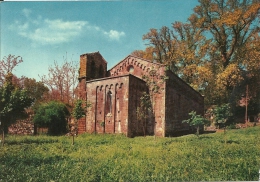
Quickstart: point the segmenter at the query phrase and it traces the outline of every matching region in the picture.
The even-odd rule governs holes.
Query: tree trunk
[[[146,136],[146,131],[145,133],[146,127],[147,126],[143,125],[143,133],[145,138]]]
[[[74,134],[72,134],[73,138],[72,139],[72,145],[74,145]]]
[[[2,146],[4,146],[5,140],[5,133],[3,128],[2,130]]]
[[[198,138],[199,136],[199,126],[197,126],[197,131],[196,134]]]
[[[34,124],[34,135],[37,135],[37,127],[35,123]]]

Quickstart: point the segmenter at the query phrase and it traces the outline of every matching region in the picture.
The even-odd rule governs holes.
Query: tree
[[[204,31],[210,34],[213,40],[212,46],[216,49],[214,53],[218,55],[221,64],[225,69],[228,65],[236,60],[240,50],[251,38],[256,32],[259,32],[259,13],[260,5],[259,0],[242,0],[244,1],[236,0],[199,0],[200,5],[194,8],[194,13],[195,14],[191,15],[196,17],[196,22],[200,27]]]
[[[16,87],[12,84],[12,77],[13,77],[12,73],[8,73],[6,76],[4,85],[0,88],[0,118],[3,135],[2,140],[4,145],[4,134],[8,132],[8,127],[18,119],[26,116],[26,112],[25,109],[29,107],[30,107],[34,100],[34,99],[30,97],[27,91],[27,90]]]
[[[78,129],[78,120],[87,114],[87,109],[91,107],[92,104],[90,102],[86,102],[84,107],[83,105],[83,101],[80,99],[79,98],[76,102],[72,112],[72,116],[76,119],[76,122],[74,127],[71,132],[73,137],[73,141],[72,143],[74,146],[74,135],[77,133]]]
[[[230,105],[228,104],[224,104],[220,106],[218,106],[213,110],[214,118],[216,125],[218,125],[218,128],[221,124],[225,124],[231,115]],[[225,126],[224,129],[225,131]]]
[[[47,127],[48,129],[48,134],[53,135],[58,135],[65,134],[67,131],[67,118],[68,118],[70,114],[67,108],[63,103],[55,101],[50,101],[52,102],[41,104],[37,110],[34,116],[33,121],[38,127]]]
[[[153,57],[157,62],[162,63],[175,73],[196,90],[205,95],[205,103],[207,106],[231,102],[235,103],[234,98],[239,98],[239,96],[234,97],[235,94],[238,94],[237,88],[246,78],[254,79],[259,81],[259,27],[259,17],[260,0],[199,0],[199,5],[194,8],[194,13],[188,19],[187,23],[176,22],[172,24],[172,29],[164,26],[159,30],[151,28],[148,33],[143,36],[143,40],[148,41],[148,46],[153,52]],[[145,55],[149,52],[145,51],[133,51],[136,53],[141,53],[140,57]],[[251,85],[251,89],[259,93],[259,87]]]
[[[201,30],[211,38],[210,49],[210,54],[209,54],[211,61],[214,61],[217,66],[216,74],[217,80],[216,89],[220,91],[219,99],[224,97],[223,103],[228,102],[230,97],[236,86],[242,79],[241,75],[244,68],[243,64],[241,64],[241,60],[245,60],[246,56],[245,52],[255,46],[253,45],[251,41],[254,36],[259,33],[259,14],[260,4],[259,0],[242,0],[244,1],[236,0],[200,0],[200,5],[194,8],[194,14],[190,16],[194,16],[194,21]],[[249,41],[251,45],[248,45]]]
[[[64,58],[64,63],[60,66],[57,61],[54,61],[54,65],[53,66],[49,66],[49,70],[48,75],[46,75],[40,76],[42,83],[43,83],[48,86],[48,87],[50,91],[51,100],[57,100],[67,104],[72,105],[74,104],[75,96],[75,90],[78,82],[77,81],[78,67],[76,63],[72,61],[68,62],[67,58],[68,57]]]
[[[154,48],[150,46],[151,47],[147,47],[144,51],[142,50],[136,50],[131,53],[131,55],[143,58],[149,60],[154,60]]]
[[[156,62],[166,64],[176,60],[173,59],[175,48],[174,42],[172,41],[173,37],[172,33],[173,33],[168,27],[164,26],[159,30],[152,28],[149,30],[151,31],[144,35],[143,36],[143,40],[149,41],[148,42],[148,46],[144,52],[143,56],[144,55],[151,55],[152,52],[153,61],[154,59]],[[133,51],[136,52],[138,51]]]
[[[195,126],[197,129],[196,134],[199,138],[199,134],[200,126],[201,126],[209,122],[209,121],[205,119],[205,118],[200,115],[196,115],[196,112],[194,111],[193,111],[188,114],[192,117],[189,119],[181,121],[184,123],[188,123],[191,126]]]
[[[175,73],[179,75],[182,79],[196,90],[199,91],[203,90],[207,87],[207,83],[212,76],[212,72],[209,66],[210,66],[206,57],[209,51],[209,45],[210,41],[206,39],[206,38],[202,33],[202,31],[198,28],[196,23],[194,23],[194,17],[190,17],[187,23],[176,22],[172,24],[173,30],[173,41],[175,44],[175,51],[172,58],[176,61],[171,61],[170,65],[174,64],[175,70],[178,70]],[[173,72],[175,71],[171,69]]]
[[[148,45],[145,51],[135,51],[132,53],[136,54],[140,53],[139,56],[144,56],[148,54],[147,48],[149,48],[149,50],[153,50],[153,57],[155,61],[164,64],[170,70],[181,77],[184,81],[191,85],[194,89],[199,91],[204,89],[207,87],[207,83],[212,76],[212,72],[210,69],[210,65],[207,59],[205,58],[207,54],[210,41],[205,39],[207,38],[202,35],[202,31],[198,29],[192,19],[189,19],[189,23],[174,22],[172,25],[173,30],[164,26],[160,30],[152,29],[148,33],[143,36],[143,40],[148,41]]]
[[[27,109],[28,114],[32,117],[39,106],[42,102],[46,102],[47,99],[49,95],[49,89],[41,82],[39,82],[34,79],[29,78],[25,77],[23,77],[19,80],[18,84],[20,88],[26,89],[29,96],[34,99],[34,101],[31,106],[31,107]],[[37,128],[38,127],[34,126],[34,133],[36,136],[37,132]]]
[[[257,115],[260,111],[260,61],[259,63],[260,57],[260,37],[258,33],[256,33],[248,42],[245,49],[241,51],[241,55],[245,55],[244,58],[239,60],[242,64],[245,70],[245,74],[243,75],[244,79],[244,80],[240,86],[240,95],[245,95],[246,89],[247,85],[248,87],[248,96],[250,99],[249,105],[248,106],[250,111],[254,110],[254,112],[250,114],[252,114]]]
[[[39,104],[45,100],[48,94],[49,89],[41,82],[39,82],[34,79],[29,78],[25,77],[23,77],[19,80],[21,80],[20,87],[27,90],[28,93],[30,97],[34,99],[33,107],[36,108]]]
[[[4,86],[3,85],[5,81],[5,78],[8,73],[12,73],[14,69],[18,64],[23,62],[22,57],[9,54],[9,55],[4,57],[0,62],[0,86]]]

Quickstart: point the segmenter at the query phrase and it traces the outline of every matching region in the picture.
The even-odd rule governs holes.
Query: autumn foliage
[[[205,96],[205,102],[206,106],[215,105],[219,105],[227,103],[231,103],[233,108],[237,106],[238,101],[245,92],[246,85],[249,85],[250,95],[251,100],[249,104],[255,101],[259,105],[260,91],[259,85],[260,81],[260,40],[259,38],[260,2],[256,0],[247,0],[243,1],[235,0],[199,0],[199,5],[194,8],[193,14],[191,14],[186,23],[178,22],[172,23],[172,27],[168,27],[164,26],[160,29],[151,29],[147,34],[143,35],[143,39],[147,45],[146,49],[142,51],[138,50],[131,54],[153,60],[164,64],[167,66],[195,89]],[[257,110],[260,112],[260,105]]]

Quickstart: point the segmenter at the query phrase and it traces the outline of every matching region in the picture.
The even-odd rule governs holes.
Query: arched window
[[[130,67],[129,70],[130,73],[133,73],[134,71],[134,67]]]
[[[106,114],[111,113],[112,113],[112,92],[110,91],[108,91],[106,98]]]
[[[134,68],[131,64],[130,66],[128,66],[127,70],[129,73],[133,73],[134,72]]]

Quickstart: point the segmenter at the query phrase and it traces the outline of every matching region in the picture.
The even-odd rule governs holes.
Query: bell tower
[[[80,61],[79,76],[78,81],[79,79],[79,94],[80,98],[85,98],[86,96],[86,81],[89,81],[95,79],[102,78],[106,77],[107,67],[107,62],[102,56],[99,52],[95,52],[91,53],[88,53],[80,55]]]

